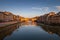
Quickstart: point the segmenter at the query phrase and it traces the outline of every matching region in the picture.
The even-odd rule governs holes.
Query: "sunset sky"
[[[30,17],[39,16],[52,11],[57,12],[59,12],[60,10],[60,0],[0,0],[0,11],[8,11],[14,13],[12,14],[20,15],[24,17]]]

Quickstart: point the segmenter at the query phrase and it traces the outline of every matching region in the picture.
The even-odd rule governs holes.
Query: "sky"
[[[25,17],[33,17],[38,16],[51,12],[51,11],[58,12],[60,11],[60,0],[0,0],[0,11],[6,11],[11,12],[16,15],[19,15]]]

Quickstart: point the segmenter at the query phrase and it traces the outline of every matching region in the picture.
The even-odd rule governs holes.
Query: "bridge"
[[[37,18],[21,18],[20,21],[22,22],[26,22],[30,21],[35,22],[33,21],[37,20]]]

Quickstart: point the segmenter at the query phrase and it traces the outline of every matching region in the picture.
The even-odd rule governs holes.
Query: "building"
[[[0,22],[3,22],[4,20],[4,14],[5,16],[4,12],[0,12]]]
[[[57,14],[53,16],[49,16],[48,20],[48,24],[54,24],[52,25],[57,24],[55,25],[59,24],[60,24],[60,15],[57,15]]]
[[[60,12],[56,13],[54,12],[50,12],[50,13],[40,16],[39,19],[36,19],[40,21],[40,23],[49,24],[53,25],[57,24],[55,25],[60,25]]]
[[[14,21],[16,20],[17,22],[19,20],[19,16],[17,16],[13,14],[10,12],[0,12],[0,22],[3,22]]]
[[[50,19],[54,19],[51,17],[54,17],[56,15],[55,12],[51,12],[49,13],[48,14],[48,15],[46,19],[47,24],[50,24],[52,20]]]

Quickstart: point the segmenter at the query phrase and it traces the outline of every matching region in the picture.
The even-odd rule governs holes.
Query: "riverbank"
[[[17,23],[19,22],[15,21],[12,21],[10,22],[6,22],[0,23],[0,28],[3,27],[10,25]]]
[[[41,23],[37,23],[37,25],[41,26],[52,27],[60,27],[59,25],[50,25]]]

